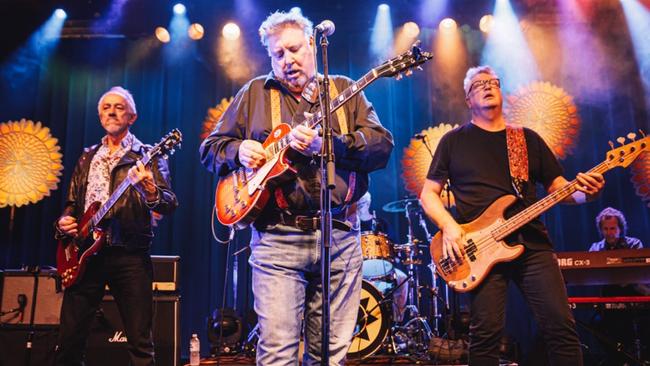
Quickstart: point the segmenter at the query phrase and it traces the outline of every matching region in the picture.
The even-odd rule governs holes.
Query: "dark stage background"
[[[295,3],[287,1],[186,1],[189,18],[204,25],[207,37],[174,54],[150,36],[156,26],[170,23],[172,1],[127,0],[112,33],[125,34],[124,38],[81,37],[62,39],[48,57],[19,48],[60,2],[68,6],[69,19],[98,19],[107,14],[110,1],[61,2],[32,0],[1,2],[5,18],[0,75],[0,122],[27,118],[47,125],[60,144],[65,168],[57,189],[40,202],[15,209],[13,232],[9,230],[11,208],[0,208],[0,268],[18,268],[23,265],[54,265],[55,244],[52,225],[60,212],[72,169],[84,147],[97,143],[103,132],[97,120],[96,103],[100,95],[113,85],[122,85],[133,92],[140,116],[131,131],[142,140],[153,144],[172,128],[180,128],[184,135],[183,147],[171,158],[172,184],[181,205],[175,213],[159,222],[152,254],[181,255],[181,293],[182,354],[186,356],[190,333],[198,331],[203,342],[202,353],[207,354],[206,319],[222,302],[227,264],[234,264],[229,254],[248,245],[248,232],[239,232],[230,248],[214,241],[211,234],[211,212],[216,179],[201,166],[198,159],[199,136],[207,109],[235,94],[247,78],[229,78],[228,65],[216,57],[220,28],[228,19],[240,22],[248,54],[235,62],[250,66],[250,76],[267,73],[271,66],[256,36],[257,27],[269,12],[297,5],[316,23],[323,19],[332,19],[338,28],[330,40],[330,71],[358,78],[379,62],[368,51],[369,36],[378,1],[335,1]],[[602,161],[610,140],[640,128],[650,131],[639,72],[626,31],[608,32],[598,27],[604,18],[610,24],[625,26],[614,5],[596,9],[598,21],[588,26],[606,46],[605,69],[590,70],[589,65],[574,73],[543,67],[559,56],[553,48],[538,56],[543,79],[563,87],[573,95],[583,124],[573,153],[562,162],[568,179]],[[463,103],[462,72],[453,78],[434,61],[426,65],[423,71],[401,81],[379,80],[365,91],[384,125],[394,134],[396,147],[387,168],[372,174],[373,209],[390,223],[394,242],[406,242],[406,222],[400,215],[381,212],[383,204],[406,197],[400,161],[412,135],[441,122],[465,123],[469,116]],[[551,209],[544,217],[558,251],[585,250],[599,238],[593,221],[598,211],[610,205],[626,213],[631,234],[650,244],[650,212],[633,190],[629,172],[619,169],[607,173],[607,185],[599,201],[581,206],[562,206]],[[472,26],[466,38],[473,41],[460,70],[479,63],[484,39],[476,29],[480,16],[493,10],[493,1],[450,1],[446,14]],[[235,297],[229,284],[227,303],[243,315],[252,309],[246,250],[237,259],[238,290]],[[512,296],[509,331],[524,344],[531,339],[533,326],[523,303],[516,294]],[[417,2],[398,0],[390,2],[394,26],[423,17]],[[521,16],[540,13],[539,1],[513,2]],[[422,27],[423,48],[431,49],[436,26]],[[610,86],[596,93],[580,91],[589,90],[589,77]],[[223,240],[227,237],[227,229],[217,225],[216,231]],[[580,78],[587,89],[577,88]]]

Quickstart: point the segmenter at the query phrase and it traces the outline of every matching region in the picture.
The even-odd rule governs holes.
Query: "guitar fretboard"
[[[529,207],[510,218],[496,228],[491,233],[496,240],[502,240],[524,225],[545,212],[556,204],[577,191],[578,182],[574,179],[563,187],[550,194]],[[588,171],[595,172],[603,174],[611,168],[607,160],[603,162]]]
[[[131,185],[130,181],[127,176],[121,183],[114,191],[108,199],[93,216],[91,220],[93,226],[97,226],[122,195]],[[150,155],[146,154],[141,161],[145,167],[151,159]]]

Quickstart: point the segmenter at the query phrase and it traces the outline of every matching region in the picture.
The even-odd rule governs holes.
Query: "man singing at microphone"
[[[275,12],[264,21],[259,29],[262,44],[266,47],[271,60],[272,72],[249,81],[239,92],[211,134],[200,146],[201,159],[206,168],[222,177],[239,167],[261,168],[268,158],[261,143],[268,137],[273,127],[280,123],[291,123],[293,128],[290,134],[290,158],[296,171],[296,177],[284,181],[272,190],[270,200],[253,225],[251,244],[252,253],[249,260],[253,273],[252,283],[260,330],[257,354],[257,365],[297,365],[299,342],[304,322],[305,350],[302,365],[319,365],[321,358],[321,303],[322,299],[320,251],[320,160],[318,155],[323,141],[317,131],[298,124],[305,119],[304,113],[316,113],[320,108],[314,75],[312,23],[298,12]],[[356,322],[360,298],[362,257],[360,245],[356,202],[368,189],[368,172],[385,167],[393,147],[392,135],[382,127],[371,103],[360,92],[331,116],[334,135],[333,147],[336,159],[336,188],[332,191],[331,306],[329,350],[331,364],[343,364]],[[332,75],[330,93],[340,93],[353,83],[349,78]],[[332,34],[334,24],[324,22],[321,32]]]

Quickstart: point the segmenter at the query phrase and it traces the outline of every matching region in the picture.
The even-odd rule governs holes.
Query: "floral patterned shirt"
[[[108,199],[110,195],[110,188],[111,172],[124,155],[131,149],[135,137],[129,132],[122,140],[119,147],[112,155],[108,146],[108,136],[102,137],[101,145],[91,161],[88,177],[85,199],[85,203],[84,212],[94,202],[98,201],[104,204]]]

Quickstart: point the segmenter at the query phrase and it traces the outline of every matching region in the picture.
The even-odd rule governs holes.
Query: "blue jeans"
[[[279,224],[261,232],[254,229],[251,244],[252,252],[249,262],[252,267],[252,283],[260,334],[257,349],[257,365],[298,365],[299,343],[304,320],[305,351],[302,365],[320,365],[321,337],[321,314],[322,294],[320,274],[321,270],[321,260],[320,231],[310,232]],[[359,233],[356,229],[349,232],[333,229],[331,244],[330,327],[330,365],[343,365],[355,326],[360,302],[362,255],[359,243]]]

